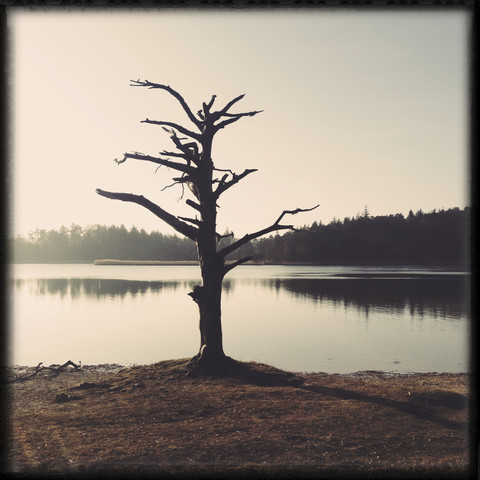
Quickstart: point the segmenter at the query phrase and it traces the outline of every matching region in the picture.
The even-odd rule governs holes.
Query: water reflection
[[[297,299],[311,302],[328,303],[336,307],[359,310],[368,315],[372,310],[399,315],[409,312],[410,316],[421,317],[425,315],[443,318],[457,318],[469,316],[468,278],[462,274],[412,278],[294,278],[266,279],[246,278],[225,280],[223,286],[224,295],[230,296],[234,291],[236,285],[247,284],[275,291],[277,294],[287,292]],[[111,297],[139,296],[150,292],[157,293],[164,291],[190,291],[197,282],[193,280],[171,280],[153,281],[93,278],[42,278],[40,279],[17,279],[13,280],[17,290],[28,289],[29,293],[39,296],[50,295],[70,298],[74,300],[84,297],[96,299]]]
[[[403,372],[422,371],[456,372],[468,370],[469,276],[452,272],[363,270],[341,268],[285,267],[253,267],[237,268],[224,282],[223,317],[225,348],[231,356],[240,360],[255,360],[293,371],[327,371],[331,373],[343,373],[372,369]],[[77,357],[87,364],[114,362],[125,364],[149,364],[163,359],[187,357],[198,349],[198,308],[186,295],[200,280],[197,270],[189,267],[169,268],[126,267],[98,268],[89,265],[27,266],[16,269],[16,276],[11,281],[13,324],[11,341],[12,363],[35,366],[40,361],[55,363]]]
[[[468,278],[464,276],[453,275],[412,278],[378,278],[328,279],[266,279],[262,281],[263,286],[279,291],[284,289],[297,298],[318,302],[328,302],[334,305],[361,310],[367,315],[372,310],[400,315],[408,311],[411,316],[422,317],[427,314],[436,318],[452,318],[469,317],[469,307]]]
[[[17,290],[28,289],[30,293],[38,296],[49,295],[57,295],[63,298],[68,297],[74,300],[84,297],[88,297],[98,299],[109,297],[118,297],[123,298],[128,295],[133,296],[142,295],[150,292],[157,293],[168,290],[173,291],[180,289],[192,289],[196,281],[141,281],[117,279],[79,278],[49,278],[47,279],[18,279],[14,280],[15,286]]]

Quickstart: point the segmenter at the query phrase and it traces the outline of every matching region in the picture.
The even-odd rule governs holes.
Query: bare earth
[[[315,477],[321,474],[367,473],[385,475],[418,474],[437,477],[466,474],[469,470],[469,377],[465,374],[435,374],[392,375],[379,372],[363,372],[351,375],[311,374],[292,374],[261,364],[241,363],[238,370],[228,376],[186,376],[186,359],[126,368],[111,366],[84,367],[80,370],[69,368],[59,374],[45,370],[25,381],[15,381],[9,384],[10,409],[9,471],[24,473],[103,473],[107,472],[153,474],[258,474],[277,478],[283,474]],[[18,376],[29,372],[16,370]]]

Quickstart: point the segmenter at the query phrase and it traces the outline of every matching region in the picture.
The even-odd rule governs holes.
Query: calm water
[[[258,361],[291,371],[316,371],[345,373],[366,370],[380,370],[396,372],[467,372],[469,355],[469,276],[455,271],[394,268],[283,266],[239,266],[225,278],[222,309],[225,353],[237,359]],[[199,348],[198,314],[197,305],[186,295],[200,279],[198,267],[187,266],[15,265],[11,267],[10,342],[10,364],[26,365],[62,363],[68,360],[85,364],[118,363],[126,365],[152,363],[160,360],[193,356]]]

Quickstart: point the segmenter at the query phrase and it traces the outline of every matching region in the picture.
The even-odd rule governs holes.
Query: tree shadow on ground
[[[303,384],[304,379],[291,372],[287,372],[268,365],[254,362],[241,362],[226,356],[226,360],[221,365],[203,366],[200,368],[193,368],[188,371],[187,376],[193,377],[227,378],[231,380],[253,384],[259,386],[273,387],[274,386],[298,386]]]
[[[395,409],[401,412],[413,415],[422,420],[431,421],[449,429],[464,430],[468,428],[467,422],[459,422],[446,419],[437,414],[432,410],[436,407],[458,410],[466,409],[468,405],[468,400],[466,396],[454,392],[438,391],[412,395],[412,401],[402,401],[390,399],[376,395],[368,394],[342,388],[309,385],[298,387],[319,394],[331,396],[344,400],[355,400],[372,403],[385,407]]]
[[[318,385],[304,385],[305,379],[291,372],[287,372],[268,365],[252,362],[240,362],[227,357],[227,361],[221,367],[217,366],[211,369],[193,369],[189,371],[189,376],[197,377],[228,378],[234,381],[250,383],[259,386],[272,387],[276,386],[297,388],[311,392],[344,400],[354,400],[371,403],[384,407],[391,408],[407,414],[413,415],[422,420],[431,421],[449,429],[464,430],[468,429],[468,423],[450,420],[441,416],[441,411],[445,409],[457,411],[467,409],[468,405],[468,398],[464,395],[458,393],[446,391],[438,391],[413,393],[408,401],[390,399],[379,395],[369,394],[343,388]]]

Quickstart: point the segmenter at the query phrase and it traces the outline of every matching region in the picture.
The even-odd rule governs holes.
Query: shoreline
[[[399,377],[407,377],[427,375],[437,376],[446,375],[462,375],[469,376],[471,372],[440,372],[436,371],[422,372],[416,372],[412,371],[406,372],[399,372],[380,370],[361,370],[353,372],[336,372],[314,371],[298,371],[282,370],[289,374],[301,376],[332,376],[361,378],[378,377],[382,378]],[[130,364],[124,365],[116,363],[81,364],[77,371],[95,371],[107,373],[114,372],[121,370],[140,368],[148,368],[163,362],[170,362],[176,360],[160,360],[160,361],[148,364]],[[5,365],[4,368],[9,374],[30,373],[36,369],[37,365],[21,365],[16,364],[12,365]],[[61,366],[59,364],[44,365],[49,368]]]
[[[187,260],[183,261],[165,261],[131,260],[102,259],[97,259],[93,261],[93,265],[99,266],[110,265],[118,265],[153,266],[191,266],[189,265],[198,266],[199,262],[194,260],[190,261]]]

